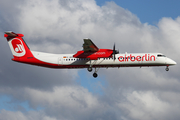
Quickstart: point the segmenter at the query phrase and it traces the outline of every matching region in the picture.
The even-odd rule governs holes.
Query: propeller
[[[114,62],[116,58],[115,55],[116,54],[120,53],[119,52],[119,50],[116,50],[115,47],[115,43],[114,43],[112,57],[113,55],[113,58]]]

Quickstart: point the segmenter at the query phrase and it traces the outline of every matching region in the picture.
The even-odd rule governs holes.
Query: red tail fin
[[[27,61],[27,59],[33,58],[33,54],[31,52],[29,48],[25,42],[22,37],[25,35],[21,34],[17,34],[13,32],[9,31],[7,32],[5,32],[4,37],[6,37],[12,53],[14,57],[12,60],[16,61],[23,62]]]

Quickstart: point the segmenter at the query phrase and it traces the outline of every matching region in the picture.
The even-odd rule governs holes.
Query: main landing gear
[[[95,78],[99,75],[97,73],[93,73],[93,77]]]
[[[90,73],[92,71],[92,67],[88,67],[87,69]]]
[[[169,71],[169,66],[166,66],[165,70],[168,71]]]
[[[96,69],[95,67],[95,72],[93,73],[93,77],[95,78],[99,75],[97,73],[99,69]],[[87,70],[90,72],[92,72],[92,67],[88,67]]]
[[[92,69],[93,64],[97,63],[94,61],[92,64],[90,59],[90,66],[86,69],[90,72],[92,72],[93,68]],[[93,76],[95,78],[99,75],[97,73],[99,69],[98,68],[97,70],[95,66],[95,72],[94,71]]]

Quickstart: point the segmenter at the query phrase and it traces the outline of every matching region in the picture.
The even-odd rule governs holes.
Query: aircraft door
[[[58,60],[58,64],[59,66],[64,64],[63,63],[64,58],[63,57],[59,57]]]

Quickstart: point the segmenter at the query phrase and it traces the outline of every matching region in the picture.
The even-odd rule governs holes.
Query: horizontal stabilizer
[[[21,34],[17,34],[11,31],[6,31],[4,35],[4,37],[8,37],[12,38],[17,37],[23,37],[25,35]]]

